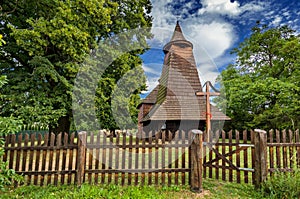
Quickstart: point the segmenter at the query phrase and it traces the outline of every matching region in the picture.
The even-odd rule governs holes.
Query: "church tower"
[[[160,130],[162,128],[174,132],[178,130],[183,130],[188,131],[192,129],[204,129],[206,117],[206,102],[204,96],[196,96],[195,92],[202,92],[202,88],[199,77],[193,53],[193,44],[189,41],[186,40],[182,32],[179,22],[177,22],[173,35],[170,41],[164,46],[163,50],[165,55],[163,69],[159,80],[159,84],[144,100],[140,105],[139,123],[140,131]],[[212,120],[223,120],[228,118],[215,107],[211,105]]]

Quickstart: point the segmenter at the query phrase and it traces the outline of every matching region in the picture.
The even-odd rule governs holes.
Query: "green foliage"
[[[232,118],[232,120],[230,128],[244,129],[255,128],[269,129],[274,128],[282,129],[287,128],[295,129],[300,127],[299,119],[300,103],[300,83],[299,79],[300,75],[300,38],[293,30],[285,26],[273,28],[258,25],[254,28],[251,36],[243,42],[233,52],[237,54],[237,59],[234,65],[229,66],[221,74],[218,79],[221,84],[221,91],[224,98],[217,98],[216,101],[218,105],[226,114]]]
[[[1,47],[4,43],[5,44],[7,43],[3,40],[3,36],[4,35],[0,34],[0,45]]]
[[[76,76],[87,56],[98,47],[99,42],[118,34],[136,28],[145,28],[150,27],[152,18],[149,14],[151,9],[151,4],[149,0],[138,1],[108,0],[70,0],[66,1],[54,0],[32,0],[16,1],[4,0],[1,4],[1,22],[3,27],[0,31],[7,44],[0,47],[0,71],[8,77],[9,81],[2,91],[8,97],[6,101],[2,100],[1,115],[7,116],[12,115],[22,119],[30,124],[38,122],[39,124],[48,125],[50,131],[58,132],[63,131],[68,132],[71,124],[73,115],[72,108],[72,92]],[[141,66],[137,64],[138,56],[143,50],[128,53],[132,58],[128,61],[126,56],[120,58],[116,63],[111,65],[107,71],[107,78],[112,78],[111,82],[115,82],[130,69]],[[146,39],[150,37],[151,32],[142,32],[137,35],[130,35],[121,39],[128,41],[133,45],[140,42],[146,44]],[[111,86],[102,89],[111,92]],[[109,101],[105,101],[105,107],[110,106]],[[116,44],[123,41],[114,40]],[[102,114],[109,116],[110,112]],[[143,77],[138,81],[144,81]],[[107,107],[104,111],[108,111]]]
[[[23,182],[23,177],[15,173],[16,172],[12,169],[7,169],[9,163],[0,161],[0,191],[5,191],[9,185],[10,186],[11,186],[13,182],[19,182],[17,183]],[[0,153],[0,157],[2,156]],[[2,146],[2,143],[0,143],[1,144]],[[1,150],[0,152],[1,154]],[[0,141],[1,142],[1,139]]]
[[[286,172],[288,173],[280,172],[276,173],[265,182],[263,184],[261,190],[262,194],[269,198],[276,199],[300,198],[300,188],[299,190],[300,184],[300,170],[296,168],[294,172]]]
[[[12,184],[13,180],[18,182],[22,181],[22,177],[16,174],[14,170],[10,169],[8,169],[8,165],[7,162],[3,162],[4,149],[3,147],[5,143],[4,142],[3,136],[17,132],[21,129],[21,126],[22,122],[12,117],[0,117],[0,190],[5,190],[5,186],[9,186]],[[1,75],[0,80],[0,89],[6,82],[6,77]]]

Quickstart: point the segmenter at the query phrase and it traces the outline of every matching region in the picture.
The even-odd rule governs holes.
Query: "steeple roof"
[[[182,30],[178,21],[177,21],[172,37],[170,41],[165,45],[163,49],[166,54],[170,49],[171,46],[174,45],[184,47],[189,47],[193,48],[193,44],[185,39],[184,35],[183,34]]]
[[[171,39],[171,41],[186,40],[182,32],[181,28],[179,24],[179,20],[178,22],[177,20],[175,28],[173,35]]]

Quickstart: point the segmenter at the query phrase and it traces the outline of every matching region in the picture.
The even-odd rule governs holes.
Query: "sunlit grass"
[[[66,185],[60,186],[48,186],[44,187],[34,186],[24,186],[1,193],[1,198],[37,198],[41,199],[72,198],[104,198],[109,199],[115,198],[152,199],[173,199],[206,198],[211,199],[226,198],[230,199],[235,198],[262,198],[261,194],[251,186],[253,185],[221,182],[211,179],[205,179],[203,185],[203,189],[202,193],[195,193],[190,190],[189,186],[120,186],[111,184],[109,185],[92,185],[84,184],[79,188],[73,185],[67,186]]]

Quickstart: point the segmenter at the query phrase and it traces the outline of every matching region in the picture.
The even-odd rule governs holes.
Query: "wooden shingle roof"
[[[183,34],[179,23],[177,22],[171,41],[164,46],[164,52],[165,54],[164,63],[159,83],[155,91],[150,93],[148,97],[142,103],[152,101],[156,92],[156,100],[154,105],[148,114],[144,117],[143,121],[154,120],[206,120],[206,102],[204,96],[196,96],[195,91],[202,91],[202,88],[197,70],[195,60],[193,54],[193,47],[192,43],[186,40]],[[211,106],[212,120],[224,120],[229,118],[218,110],[216,107]]]
[[[157,85],[147,96],[145,99],[143,99],[142,103],[147,104],[155,104],[156,100],[159,87],[159,85]]]

